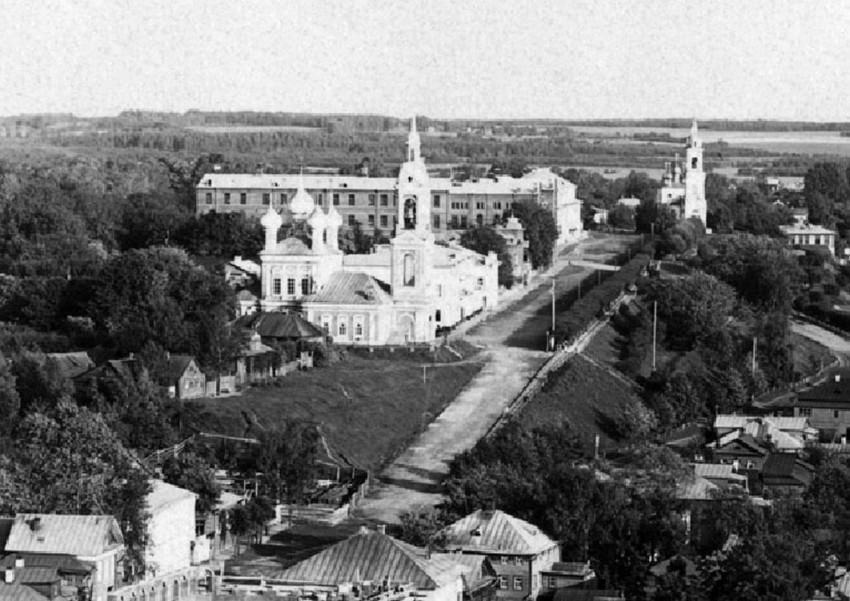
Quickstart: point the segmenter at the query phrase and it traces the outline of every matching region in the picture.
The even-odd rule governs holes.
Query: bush
[[[598,276],[591,274],[582,281],[582,289],[591,288],[582,297],[563,309],[556,319],[556,338],[559,342],[572,339],[587,327],[599,314],[600,310],[604,312],[617,297],[628,287],[637,281],[645,267],[649,264],[652,247],[651,243],[615,273],[611,273],[609,277],[596,286],[592,287]]]

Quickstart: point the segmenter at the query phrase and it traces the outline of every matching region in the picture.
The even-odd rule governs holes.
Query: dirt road
[[[542,276],[527,294],[476,325],[459,329],[465,340],[483,347],[485,364],[481,371],[446,409],[427,428],[416,441],[381,473],[368,496],[358,509],[358,517],[395,524],[403,511],[436,505],[441,500],[440,483],[447,473],[449,460],[473,447],[549,356],[543,349],[545,345],[545,332],[551,321],[551,278]],[[575,286],[588,270],[567,266],[567,262],[576,255],[595,249],[595,259],[603,258],[602,247],[612,240],[590,239],[558,257],[554,268],[558,290],[563,292]]]

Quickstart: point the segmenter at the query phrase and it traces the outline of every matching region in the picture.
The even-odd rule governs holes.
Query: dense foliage
[[[499,261],[498,274],[498,285],[510,289],[513,284],[513,267],[506,240],[493,228],[489,226],[481,226],[465,231],[460,238],[460,245],[484,255],[493,252],[497,255]]]

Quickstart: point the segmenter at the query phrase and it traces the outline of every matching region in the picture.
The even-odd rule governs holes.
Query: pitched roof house
[[[116,584],[117,561],[124,548],[123,537],[117,522],[113,516],[95,515],[17,514],[11,527],[5,548],[6,553],[68,556],[94,569],[91,601],[105,601],[108,590]]]
[[[313,588],[317,590],[337,590],[341,587],[362,591],[372,586],[382,590],[391,590],[406,587],[415,594],[416,598],[428,601],[455,601],[463,594],[463,575],[471,570],[450,557],[442,556],[430,556],[428,552],[388,536],[382,531],[372,531],[362,528],[358,533],[331,547],[274,575],[270,578],[284,587]]]
[[[448,551],[486,556],[497,573],[498,581],[497,598],[515,599],[534,598],[549,584],[543,581],[543,573],[553,572],[555,563],[561,560],[560,544],[549,537],[534,525],[497,510],[479,510],[446,527],[440,533],[444,541],[443,546]]]

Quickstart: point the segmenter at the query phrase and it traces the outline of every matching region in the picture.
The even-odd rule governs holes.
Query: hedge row
[[[643,269],[648,265],[651,259],[652,249],[651,245],[647,245],[640,253],[636,255],[616,272],[604,272],[610,275],[597,285],[597,274],[593,273],[582,280],[582,297],[577,299],[577,293],[569,295],[569,299],[573,300],[565,310],[559,312],[556,319],[556,340],[560,342],[570,340],[584,329],[596,318],[607,309],[626,287],[637,282]]]

